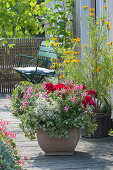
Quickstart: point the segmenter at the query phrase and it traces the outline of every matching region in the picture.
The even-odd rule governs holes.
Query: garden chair
[[[38,52],[38,58],[33,58],[35,57],[19,54],[21,55],[16,55],[15,58],[16,63],[16,67],[13,68],[13,70],[19,73],[25,80],[29,81],[34,84],[40,83],[41,80],[45,78],[44,77],[54,76],[55,75],[55,71],[51,69],[48,68],[48,64],[51,63],[51,58],[55,59],[53,60],[57,59],[57,55],[55,54],[53,49],[50,45],[46,46],[46,41],[42,41],[40,48]],[[23,62],[26,60],[29,60],[29,63],[27,65]]]

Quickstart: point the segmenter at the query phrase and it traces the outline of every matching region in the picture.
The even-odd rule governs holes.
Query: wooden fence
[[[24,54],[29,56],[38,57],[38,50],[43,39],[45,38],[41,37],[37,37],[39,38],[29,38],[11,39],[7,39],[5,40],[9,43],[7,44],[15,44],[13,48],[11,50],[10,48],[10,53],[8,55],[7,49],[3,48],[5,47],[0,48],[0,93],[7,93],[12,92],[12,91],[17,83],[23,79],[19,76],[20,75],[14,73],[13,68],[15,66],[14,57],[15,55],[20,54]]]

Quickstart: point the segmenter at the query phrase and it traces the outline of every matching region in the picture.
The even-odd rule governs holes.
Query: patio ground
[[[13,116],[10,112],[6,110],[5,105],[10,105],[10,104],[9,100],[5,98],[5,94],[0,94],[0,119],[6,120],[10,122],[7,129],[17,133],[17,136],[15,141],[17,145],[17,149],[19,150],[19,154],[23,160],[25,160],[25,162],[23,169],[34,170],[76,170],[74,169],[81,170],[113,170],[113,137],[112,135],[107,137],[101,138],[80,138],[79,142],[76,148],[73,156],[45,156],[44,152],[41,150],[38,144],[37,140],[33,141],[31,141],[27,138],[24,135],[24,134],[18,125],[19,123],[19,119]],[[26,156],[29,160],[26,160]]]

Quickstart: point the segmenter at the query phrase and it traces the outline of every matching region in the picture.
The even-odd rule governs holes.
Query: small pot
[[[68,138],[60,138],[50,137],[46,131],[41,130],[37,130],[37,137],[39,145],[43,151],[44,151],[46,155],[73,155],[74,150],[77,145],[78,142],[80,137],[80,128],[71,128],[70,130],[69,128]]]

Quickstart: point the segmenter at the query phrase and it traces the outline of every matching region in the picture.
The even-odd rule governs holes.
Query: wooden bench
[[[50,45],[46,46],[46,41],[42,41],[40,48],[38,52],[38,58],[35,58],[31,56],[21,55],[23,54],[17,55],[15,57],[16,65],[17,66],[13,68],[14,70],[15,71],[19,73],[24,79],[33,83],[33,84],[38,83],[46,76],[54,76],[55,72],[54,70],[48,68],[48,63],[51,63],[51,59],[52,57],[55,61],[57,58],[56,54],[55,54],[53,49]],[[29,63],[28,65],[30,66],[25,66],[24,60],[29,59]],[[40,67],[39,64],[40,63],[42,62],[43,66],[44,67]],[[22,63],[22,58],[24,59]]]

